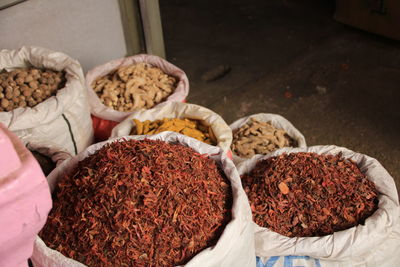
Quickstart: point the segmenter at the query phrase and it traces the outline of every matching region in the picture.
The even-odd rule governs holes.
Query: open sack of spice
[[[164,132],[153,136],[129,136],[117,138],[90,146],[82,153],[61,163],[47,178],[53,193],[53,207],[45,226],[36,241],[32,258],[34,266],[171,266],[179,265],[190,266],[226,266],[255,267],[254,232],[250,207],[235,166],[222,149],[173,132]]]
[[[314,146],[306,148],[283,148],[265,156],[258,155],[239,164],[238,169],[245,190],[251,204],[255,226],[255,237],[256,255],[271,260],[270,256],[308,256],[318,259],[322,266],[382,266],[386,262],[395,262],[394,267],[400,264],[398,252],[400,245],[399,225],[400,207],[394,180],[377,160],[368,156],[338,146]]]
[[[1,50],[0,55],[0,100],[2,108],[0,112],[0,122],[4,124],[12,131],[26,144],[32,142],[47,143],[48,147],[54,146],[66,149],[69,153],[76,154],[92,143],[93,137],[93,131],[82,69],[79,63],[65,54],[37,47],[23,47],[18,50]]]
[[[198,105],[178,102],[169,102],[161,104],[154,108],[149,110],[144,110],[136,112],[127,117],[124,121],[118,124],[112,131],[111,138],[128,135],[150,135],[165,131],[174,131],[196,139],[203,142],[221,147],[224,151],[228,151],[230,147],[232,139],[232,134],[229,127],[220,115],[204,107]]]
[[[97,140],[104,140],[109,137],[112,129],[116,124],[116,122],[120,122],[133,112],[142,109],[150,109],[163,102],[184,102],[189,92],[189,84],[188,79],[184,71],[163,59],[153,55],[142,54],[114,60],[102,65],[96,67],[88,72],[86,76],[86,86],[88,90],[91,110]]]
[[[237,164],[256,155],[265,155],[284,147],[306,147],[306,142],[304,136],[290,122],[280,115],[267,113],[260,113],[241,118],[230,125],[233,133],[233,138],[231,147],[234,163]]]

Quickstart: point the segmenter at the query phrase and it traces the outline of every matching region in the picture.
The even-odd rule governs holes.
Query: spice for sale
[[[132,119],[136,126],[132,128],[131,134],[136,135],[150,135],[159,133],[165,131],[172,131],[180,133],[211,145],[217,145],[217,140],[212,130],[211,126],[207,126],[200,120],[172,118],[164,118],[161,120],[157,120],[153,121],[147,120],[143,122],[136,119]]]
[[[251,172],[242,176],[242,182],[252,207],[254,221],[260,226],[268,228],[280,234],[290,237],[323,236],[364,223],[365,219],[372,215],[378,207],[378,193],[373,182],[368,180],[353,161],[343,158],[341,154],[335,155],[319,155],[315,153],[292,153],[269,158],[258,162]]]
[[[160,69],[145,63],[139,63],[133,65],[121,67],[114,71],[102,77],[100,77],[93,82],[92,87],[97,94],[104,105],[119,111],[132,111],[145,108],[148,109],[165,100],[168,96],[172,94],[178,84],[176,78],[165,73]]]
[[[272,126],[271,122],[265,122],[259,121],[254,118],[250,118],[250,120],[240,128],[233,132],[233,141],[231,147],[233,152],[240,157],[246,158],[250,158],[256,154],[267,154],[276,150],[280,148],[287,147],[297,147],[297,142],[288,135],[286,131],[282,129],[278,129]]]
[[[216,162],[204,155],[199,154],[192,149],[178,144],[169,144],[163,141],[141,140],[124,140],[106,145],[80,162],[75,170],[60,181],[56,190],[53,207],[46,224],[40,235],[48,246],[88,266],[172,266],[185,263],[202,250],[215,244],[226,225],[230,220],[230,211],[232,203],[231,187],[228,180]]]
[[[32,107],[44,101],[50,97],[56,94],[59,89],[64,88],[66,80],[64,72],[60,72],[46,69],[45,70],[34,68],[30,68],[28,69],[17,69],[9,72],[5,71],[0,74],[0,112],[5,111],[10,111],[19,107]]]

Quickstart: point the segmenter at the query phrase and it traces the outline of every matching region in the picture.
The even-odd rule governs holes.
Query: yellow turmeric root
[[[150,135],[159,133],[165,131],[172,131],[180,133],[211,145],[217,145],[217,139],[214,134],[211,127],[204,124],[202,121],[190,119],[167,118],[163,118],[162,120],[149,121],[149,120],[142,122],[136,119],[133,119],[134,126],[132,129],[131,134],[136,135]]]

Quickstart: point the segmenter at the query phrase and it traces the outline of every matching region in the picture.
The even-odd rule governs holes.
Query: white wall
[[[63,52],[76,59],[81,63],[85,73],[94,66],[101,64],[113,59],[125,56],[126,50],[118,3],[118,0],[29,0],[27,1],[0,11],[0,49],[16,49],[24,45],[32,45],[45,47],[54,50]]]

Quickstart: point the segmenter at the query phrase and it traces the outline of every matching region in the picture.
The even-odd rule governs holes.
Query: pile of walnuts
[[[56,94],[57,90],[63,88],[66,82],[65,73],[51,70],[43,70],[35,68],[31,68],[27,69],[18,69],[7,72],[0,73],[0,112],[9,111],[21,107],[32,107],[44,101],[48,98]]]
[[[139,63],[134,65],[124,66],[119,68],[104,76],[98,78],[92,83],[92,87],[104,105],[118,111],[132,111],[142,109],[149,109],[163,101],[175,91],[177,82],[176,78],[165,73],[160,69],[145,63]]]

